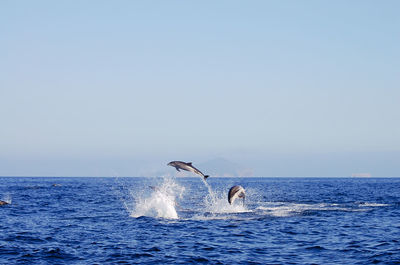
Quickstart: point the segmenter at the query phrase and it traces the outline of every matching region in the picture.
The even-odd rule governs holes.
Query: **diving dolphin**
[[[180,161],[173,161],[167,164],[170,166],[175,167],[177,171],[180,171],[180,169],[192,172],[201,176],[206,180],[209,176],[208,175],[204,175],[201,171],[194,167],[191,162],[187,163]]]
[[[234,201],[238,198],[243,198],[243,202],[244,204],[245,195],[245,191],[243,187],[239,185],[237,185],[232,187],[231,187],[228,193],[228,200],[229,204],[233,204]]]

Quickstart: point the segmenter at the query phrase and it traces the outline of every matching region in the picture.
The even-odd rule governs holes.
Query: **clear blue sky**
[[[272,176],[279,175],[341,176],[359,171],[370,172],[375,176],[400,176],[400,1],[104,1],[0,1],[0,175],[136,175],[162,166],[170,160],[204,161],[217,157],[223,157],[252,168],[256,175]]]

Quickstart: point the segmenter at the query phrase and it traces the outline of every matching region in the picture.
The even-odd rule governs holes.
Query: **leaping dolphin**
[[[167,164],[170,166],[175,167],[177,171],[180,171],[180,169],[192,172],[201,176],[206,180],[209,176],[208,175],[204,175],[201,171],[194,167],[191,162],[187,163],[180,161],[173,161]]]
[[[231,187],[228,193],[228,200],[229,204],[233,204],[234,201],[238,198],[243,198],[243,202],[244,204],[245,196],[245,190],[242,186],[238,185]]]

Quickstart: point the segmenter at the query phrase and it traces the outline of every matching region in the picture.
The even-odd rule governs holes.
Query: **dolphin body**
[[[167,164],[170,166],[175,167],[177,171],[180,171],[180,169],[187,171],[189,171],[199,175],[203,177],[205,181],[209,176],[208,175],[204,175],[201,171],[194,167],[191,162],[187,163],[180,161],[173,161]]]
[[[0,205],[5,205],[10,204],[8,202],[0,200]]]
[[[234,201],[238,198],[243,198],[243,202],[244,204],[245,196],[245,190],[242,186],[238,185],[231,187],[228,193],[228,200],[229,204],[233,204]]]

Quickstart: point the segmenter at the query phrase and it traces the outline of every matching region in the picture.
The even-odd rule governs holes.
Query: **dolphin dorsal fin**
[[[192,162],[188,162],[187,164],[191,166],[192,166]]]

